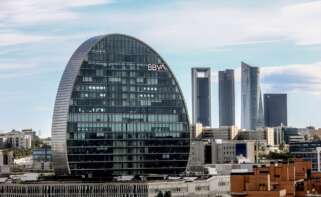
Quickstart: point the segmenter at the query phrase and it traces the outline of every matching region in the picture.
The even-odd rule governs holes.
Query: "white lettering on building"
[[[165,65],[163,64],[148,64],[148,71],[166,71],[167,69]]]

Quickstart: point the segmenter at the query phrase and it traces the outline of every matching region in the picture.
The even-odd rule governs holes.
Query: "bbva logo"
[[[148,64],[148,71],[166,71],[167,69],[165,65],[166,64]]]

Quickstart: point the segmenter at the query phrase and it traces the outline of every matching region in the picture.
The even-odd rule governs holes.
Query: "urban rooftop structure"
[[[254,166],[253,168],[253,172],[246,172],[244,173],[240,172],[231,174],[231,197],[238,197],[243,196],[245,197],[250,196],[285,197],[302,197],[307,196],[311,194],[321,194],[321,172],[312,172],[312,166],[310,161],[305,161],[296,159],[292,161],[286,162],[272,163],[268,165]]]

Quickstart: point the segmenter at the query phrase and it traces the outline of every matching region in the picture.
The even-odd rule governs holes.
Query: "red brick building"
[[[241,173],[231,173],[231,195],[234,197],[258,197],[262,196],[271,197],[303,197],[313,193],[316,194],[321,194],[321,173],[311,171],[312,165],[310,161],[297,160],[286,162],[272,163],[268,165],[254,166],[253,172]]]

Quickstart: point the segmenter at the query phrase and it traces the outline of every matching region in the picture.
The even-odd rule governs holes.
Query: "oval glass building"
[[[73,54],[66,67],[59,85],[55,103],[52,127],[53,157],[54,167],[56,175],[61,176],[66,175],[88,177],[107,177],[123,175],[138,175],[161,174],[177,175],[185,171],[189,155],[190,129],[187,110],[181,90],[173,74],[168,66],[158,53],[142,41],[126,35],[116,34],[107,35],[94,37],[84,42]]]

